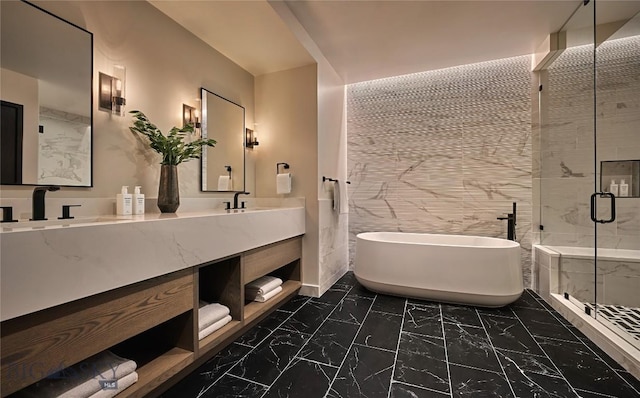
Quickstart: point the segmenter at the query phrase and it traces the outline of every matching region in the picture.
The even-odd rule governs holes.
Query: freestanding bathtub
[[[369,232],[357,235],[355,265],[354,272],[357,279],[364,287],[376,292],[414,298],[487,307],[501,307],[518,299],[523,291],[523,281],[520,263],[520,246],[517,242],[496,238],[472,236],[390,232]]]

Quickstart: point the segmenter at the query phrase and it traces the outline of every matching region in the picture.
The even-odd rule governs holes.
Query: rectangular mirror
[[[203,138],[214,138],[217,142],[215,147],[205,147],[202,156],[201,190],[210,192],[245,191],[245,166],[244,162],[245,148],[245,108],[211,92],[202,87],[201,92],[202,116],[202,124],[201,129]]]
[[[91,33],[44,10],[23,1],[0,1],[1,28],[0,63],[2,85],[0,89],[2,129],[0,149],[2,160],[2,184],[15,185],[51,185],[85,187],[92,187],[92,108],[93,38]]]

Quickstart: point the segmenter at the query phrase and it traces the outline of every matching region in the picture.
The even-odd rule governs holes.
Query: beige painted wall
[[[259,147],[254,150],[256,158],[256,196],[261,197],[276,197],[276,163],[285,162],[290,165],[289,171],[292,175],[292,193],[281,197],[306,197],[306,233],[303,240],[303,283],[318,285],[318,203],[316,199],[318,195],[318,154],[317,141],[318,131],[317,68],[314,64],[289,70],[258,76],[255,81],[256,129],[260,143]]]
[[[6,69],[0,69],[1,73],[0,78],[1,85],[0,90],[0,98],[3,100],[23,105],[23,173],[22,177],[23,181],[37,181],[38,137],[39,108],[38,91],[38,83],[37,79]]]
[[[127,110],[140,109],[165,133],[174,125],[181,125],[182,104],[198,105],[196,100],[200,95],[200,86],[246,107],[246,127],[253,126],[254,104],[254,79],[252,75],[194,36],[148,3],[141,1],[36,1],[37,5],[90,31],[94,36],[94,98],[97,98],[97,77],[99,72],[111,74],[115,64],[126,66],[126,88]],[[55,193],[55,197],[115,197],[122,185],[140,185],[148,197],[156,197],[160,168],[160,157],[133,136],[128,129],[131,124],[131,116],[119,117],[99,110],[94,100],[94,188],[65,188]],[[179,165],[180,197],[214,197],[217,195],[199,192],[200,161],[194,160]],[[33,187],[12,187],[2,186],[1,197],[29,197]],[[254,156],[250,153],[247,159],[247,191],[254,191]]]

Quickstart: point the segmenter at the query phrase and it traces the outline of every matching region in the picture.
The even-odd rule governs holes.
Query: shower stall
[[[539,224],[535,282],[540,290],[561,305],[571,307],[594,320],[636,349],[640,348],[640,2],[591,0],[581,4],[559,32],[551,36],[557,46],[544,65],[538,65],[534,74],[539,85],[534,116],[534,224]]]

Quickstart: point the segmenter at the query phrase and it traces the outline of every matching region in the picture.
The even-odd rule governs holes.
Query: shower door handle
[[[615,202],[615,197],[612,193],[606,192],[596,192],[591,195],[590,205],[591,219],[594,222],[603,223],[610,223],[614,221],[616,217]],[[601,220],[597,219],[596,210],[596,199],[598,195],[602,198],[607,197],[611,198],[611,214],[609,220]]]

